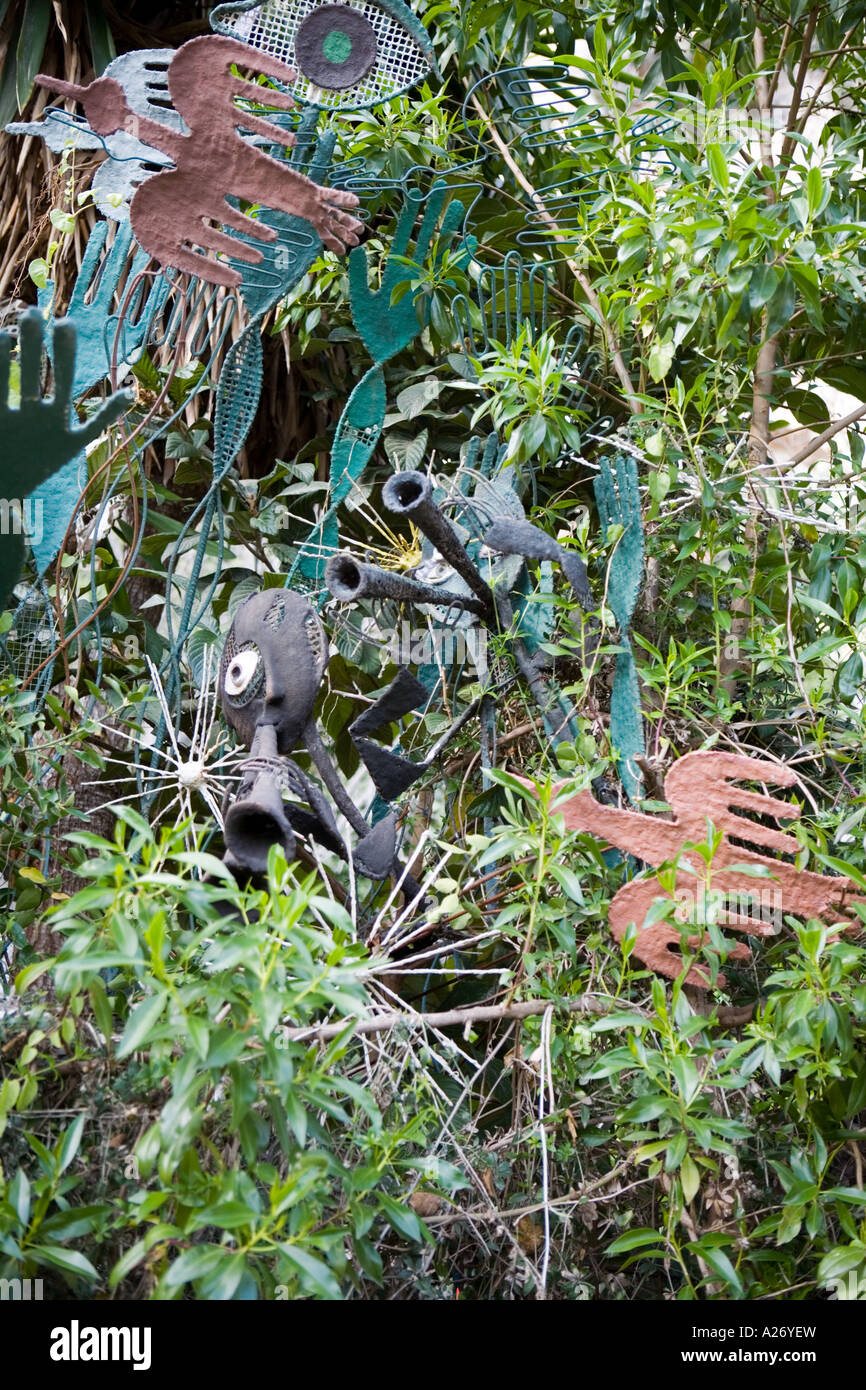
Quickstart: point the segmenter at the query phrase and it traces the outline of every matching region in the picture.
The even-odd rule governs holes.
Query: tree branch
[[[812,41],[817,23],[820,7],[815,7],[810,11],[802,43],[802,49],[798,66],[786,130],[786,134],[782,147],[780,159],[783,164],[789,160],[794,148],[795,142],[791,133],[797,130],[797,124],[803,89],[810,61]]]
[[[819,435],[802,448],[790,461],[790,467],[802,462],[837,434],[866,415],[866,405],[859,405],[856,409],[829,426]]]
[[[568,1012],[603,1016],[615,1008],[615,1000],[607,1001],[585,994],[562,1000],[533,1000],[505,1005],[476,1006],[432,1013],[390,1011],[362,1021],[355,1028],[355,1034],[367,1035],[390,1030],[401,1025],[412,1027],[438,1028],[463,1025],[470,1023],[506,1019],[521,1020],[531,1016],[543,1014],[551,1005]],[[305,1028],[287,1028],[284,1035],[291,1040],[308,1040],[327,1041],[340,1035],[347,1028],[347,1020],[340,1022]]]
[[[588,278],[573,259],[566,257],[565,261],[596,315],[607,345],[614,369],[626,395],[630,410],[635,414],[643,413],[643,404],[637,399],[634,386],[613,332],[602,311],[600,302]],[[545,206],[542,198],[514,159],[508,146],[499,133],[475,95],[473,94],[470,101],[487,127],[490,137],[516,181],[532,201],[540,219],[554,234],[562,236],[562,231]]]

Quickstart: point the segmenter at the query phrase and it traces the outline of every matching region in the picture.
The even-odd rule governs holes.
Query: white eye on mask
[[[260,651],[251,648],[237,653],[227,667],[224,680],[226,695],[236,703],[245,703],[244,697],[250,699],[254,695],[263,675],[262,661]]]

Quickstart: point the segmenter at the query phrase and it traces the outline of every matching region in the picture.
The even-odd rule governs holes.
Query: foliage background
[[[471,734],[406,810],[434,821],[425,859],[437,905],[425,959],[381,946],[360,944],[357,919],[313,873],[274,861],[268,891],[242,894],[224,879],[204,814],[197,847],[128,811],[69,827],[96,767],[117,752],[105,727],[154,714],[145,656],[165,651],[163,593],[174,540],[209,477],[212,399],[205,391],[145,458],[152,517],[141,556],[105,615],[101,675],[85,639],[66,651],[39,717],[10,676],[4,698],[0,844],[15,971],[1,1010],[2,1275],[44,1273],[53,1289],[126,1298],[322,1297],[611,1299],[825,1297],[837,1275],[866,1273],[861,1127],[866,1101],[866,1002],[861,945],[793,920],[744,967],[729,963],[727,995],[666,985],[633,967],[608,935],[605,910],[624,873],[509,780],[508,767],[548,776],[552,761],[519,694],[498,709],[502,767],[484,797]],[[532,518],[582,553],[600,590],[608,567],[593,505],[591,423],[606,413],[639,460],[648,560],[636,636],[650,757],[660,776],[676,755],[711,745],[787,760],[803,777],[802,862],[864,880],[862,441],[856,427],[832,434],[817,465],[779,446],[794,425],[800,450],[830,426],[824,384],[864,401],[863,4],[564,6],[457,2],[425,7],[445,81],[353,121],[345,142],[375,172],[396,180],[418,165],[422,185],[484,146],[470,227],[485,263],[500,267],[525,228],[533,190],[569,177],[580,191],[567,256],[556,263],[547,332],[516,332],[467,365],[454,325],[453,296],[472,287],[458,262],[406,268],[405,284],[430,314],[424,334],[388,366],[389,428],[342,535],[363,542],[383,478],[412,451],[451,474],[469,437],[493,422],[534,482]],[[214,638],[242,596],[251,560],[279,585],[325,484],[330,439],[344,401],[369,362],[350,320],[345,267],[328,256],[269,319],[263,409],[225,492],[233,549],[214,602]],[[59,5],[2,5],[3,117],[45,104],[29,87],[40,66],[82,81],[116,48],[171,45],[208,28],[201,6]],[[36,297],[29,262],[51,260],[61,304],[70,293],[92,215],[75,198],[89,171],[2,137],[3,317]],[[474,82],[532,57],[565,61],[589,89],[593,136],[567,150],[526,148],[503,86],[484,85],[468,131],[460,112]],[[560,752],[560,767],[581,782],[610,768],[606,723],[615,633],[592,671],[580,668],[567,610],[560,610],[555,644],[563,684],[580,712],[581,739]],[[552,1018],[353,1036],[352,1021],[374,1002],[427,1010],[528,998],[552,1001]],[[355,771],[346,724],[386,674],[374,652],[358,654],[335,624],[339,644],[320,714],[345,774]],[[600,360],[581,412],[571,409],[562,346],[577,323]],[[712,139],[723,111],[782,112],[784,130],[773,140]],[[52,599],[80,621],[92,590],[89,557],[70,550]],[[98,546],[98,599],[116,582],[131,532],[124,512]],[[370,245],[388,248],[400,201],[387,189],[370,201]],[[135,369],[141,394],[159,390],[169,367],[156,353]],[[326,1020],[346,1025],[326,1046],[286,1031]]]

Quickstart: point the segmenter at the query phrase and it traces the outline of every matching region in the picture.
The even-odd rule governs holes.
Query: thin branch
[[[781,43],[776,65],[768,87],[768,102],[772,105],[783,69],[784,59],[792,31],[792,26],[790,20],[786,20],[785,29]]]
[[[810,11],[805,32],[803,37],[800,59],[797,70],[785,136],[781,152],[780,161],[783,165],[790,159],[795,143],[792,133],[797,130],[798,118],[804,85],[808,70],[811,54],[812,41],[817,23],[820,7],[815,7]]]
[[[355,1028],[356,1035],[366,1035],[389,1030],[402,1025],[415,1027],[438,1028],[463,1025],[471,1023],[506,1019],[519,1020],[543,1013],[552,1006],[574,1013],[583,1013],[603,1016],[610,1012],[616,1003],[585,994],[562,1000],[532,1000],[505,1005],[477,1006],[423,1014],[416,1012],[385,1012],[373,1018],[362,1020]],[[340,1035],[347,1028],[347,1019],[340,1022],[305,1028],[287,1028],[284,1035],[290,1040],[310,1040],[327,1041]]]
[[[638,414],[643,413],[643,404],[636,397],[635,388],[612,330],[602,311],[600,302],[588,278],[573,259],[566,257],[565,262],[595,313],[605,338],[614,369],[626,395],[631,413]],[[563,236],[562,231],[545,206],[542,198],[514,159],[510,150],[481,104],[473,93],[471,102],[487,127],[490,137],[516,181],[532,201],[540,219],[555,235]]]
[[[866,415],[866,404],[862,404],[847,415],[832,423],[819,435],[807,443],[790,461],[791,467],[803,462],[837,434]]]
[[[820,96],[840,58],[847,50],[849,41],[859,26],[854,24],[844,35],[840,48],[835,51],[816,90],[810,99],[798,124],[801,130],[805,130],[805,125],[812,113]]]

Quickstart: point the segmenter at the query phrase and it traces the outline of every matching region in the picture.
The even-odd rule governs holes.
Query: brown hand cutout
[[[210,283],[233,287],[241,282],[240,274],[224,262],[214,261],[199,250],[221,252],[251,264],[263,260],[261,251],[219,228],[229,228],[260,241],[274,241],[278,232],[227,203],[228,195],[307,220],[319,235],[325,247],[339,253],[357,244],[362,224],[346,210],[359,205],[355,194],[323,187],[241,138],[239,127],[285,147],[295,138],[268,120],[241,110],[235,103],[238,98],[289,111],[295,104],[291,95],[245,81],[231,73],[232,64],[252,68],[286,84],[297,75],[276,58],[227,37],[213,35],[191,39],[175,53],[167,74],[172,103],[189,128],[185,134],[131,111],[122,84],[111,78],[99,78],[85,88],[40,74],[36,79],[43,87],[81,101],[94,133],[107,136],[121,129],[163,152],[176,167],[152,176],[137,188],[131,204],[131,225],[138,243],[163,265],[187,271]]]
[[[784,914],[846,923],[846,930],[857,930],[860,924],[845,914],[852,901],[865,901],[848,878],[819,875],[746,847],[750,845],[791,854],[799,849],[796,838],[737,814],[742,809],[780,820],[797,819],[799,808],[779,799],[732,785],[734,779],[746,779],[778,786],[793,787],[798,780],[793,771],[783,765],[735,754],[712,751],[687,754],[677,762],[665,778],[666,798],[675,813],[673,821],[603,805],[586,789],[557,807],[569,829],[591,833],[656,868],[680,856],[675,892],[697,893],[704,861],[681,852],[684,844],[705,842],[708,818],[724,835],[712,863],[712,892],[741,903],[764,888],[772,888],[778,910]],[[657,972],[675,979],[683,969],[680,934],[670,921],[644,924],[654,901],[666,896],[656,877],[633,880],[620,889],[609,906],[609,922],[615,938],[621,942],[631,923],[638,925],[635,957]],[[773,934],[773,925],[738,913],[736,921],[719,918],[719,925],[759,937]],[[695,964],[685,977],[688,983],[705,987],[710,983],[707,971]],[[739,865],[763,865],[773,877],[764,880],[736,871]],[[731,952],[732,959],[748,959],[749,949],[744,943]],[[521,776],[520,782],[537,795],[536,785]],[[700,946],[702,937],[689,937],[690,947]],[[554,785],[556,795],[564,783]]]

